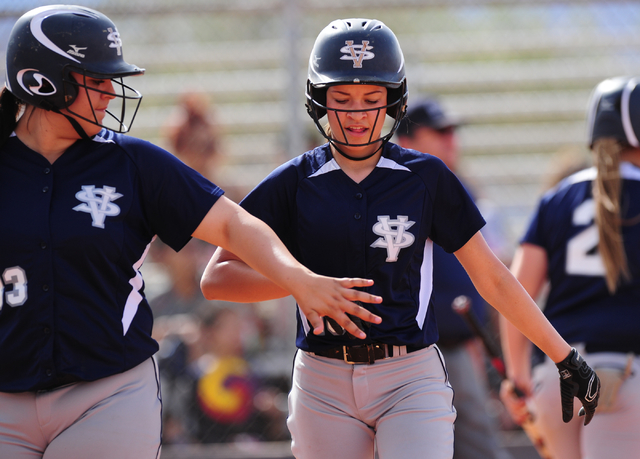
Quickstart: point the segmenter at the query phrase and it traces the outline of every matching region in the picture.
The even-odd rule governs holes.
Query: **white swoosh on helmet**
[[[42,23],[46,18],[56,14],[62,14],[69,13],[82,15],[88,17],[99,17],[89,12],[67,9],[45,9],[45,10],[35,15],[30,22],[30,28],[32,33],[37,40],[50,50],[75,62],[79,63],[81,62],[65,52],[56,45],[46,36],[42,30]]]

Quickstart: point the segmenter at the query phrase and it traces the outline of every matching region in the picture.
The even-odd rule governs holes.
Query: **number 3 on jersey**
[[[570,275],[597,276],[605,276],[605,271],[603,263],[597,247],[599,240],[598,229],[594,222],[595,216],[595,207],[593,199],[590,199],[585,201],[574,210],[572,218],[572,224],[576,226],[591,225],[570,239],[567,244],[566,259],[566,272]]]
[[[5,269],[2,275],[2,285],[0,285],[0,311],[5,303],[12,307],[22,306],[27,301],[27,280],[25,271],[21,267],[18,266]],[[13,287],[10,291],[5,288],[10,285]]]

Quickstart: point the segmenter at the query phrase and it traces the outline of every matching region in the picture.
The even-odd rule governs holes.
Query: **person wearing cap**
[[[446,252],[442,247],[433,244],[433,273],[434,293],[433,297],[439,334],[438,345],[444,356],[451,383],[455,392],[454,404],[458,413],[455,425],[454,448],[454,459],[503,459],[511,456],[499,444],[496,424],[487,412],[487,402],[490,398],[486,382],[487,376],[483,371],[483,357],[481,345],[463,319],[450,307],[457,296],[464,295],[470,299],[473,311],[482,321],[487,318],[486,303],[478,293],[465,270],[454,255]],[[456,132],[462,120],[446,113],[435,98],[426,98],[410,106],[396,133],[397,141],[400,146],[436,156],[442,160],[452,172],[457,173],[459,160],[459,147]],[[483,230],[484,235],[491,221],[487,218],[487,226]],[[494,239],[485,235],[488,241]]]

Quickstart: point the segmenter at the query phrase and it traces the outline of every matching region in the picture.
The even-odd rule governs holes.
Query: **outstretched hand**
[[[556,364],[560,374],[560,383],[562,406],[563,420],[566,424],[573,418],[573,409],[574,397],[577,397],[583,405],[579,412],[579,416],[585,416],[584,425],[588,425],[595,413],[598,402],[600,387],[600,381],[597,375],[585,361],[575,348],[572,349],[568,356],[562,361]]]
[[[366,338],[366,334],[349,318],[348,314],[364,321],[378,324],[382,319],[354,302],[373,303],[382,303],[381,297],[353,289],[357,287],[370,287],[374,281],[360,278],[344,278],[338,279],[324,276],[314,275],[314,280],[300,292],[295,292],[294,296],[302,312],[311,324],[314,334],[318,335],[324,332],[324,322],[323,317],[328,317],[333,319],[348,332],[357,338],[362,339]]]

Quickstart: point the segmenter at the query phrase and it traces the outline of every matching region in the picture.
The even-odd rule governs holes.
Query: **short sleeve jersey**
[[[609,294],[606,284],[604,266],[598,250],[599,235],[595,220],[595,206],[592,194],[592,183],[596,176],[595,168],[586,169],[566,178],[542,197],[522,242],[533,244],[545,249],[548,259],[548,275],[550,287],[544,311],[549,320],[563,337],[571,344],[584,343],[590,351],[635,352],[640,353],[640,279],[640,200],[634,197],[640,196],[640,169],[629,163],[622,163],[620,170],[623,181],[621,205],[623,218],[622,231],[627,259],[632,279],[622,283],[614,295]]]
[[[357,277],[374,279],[375,285],[364,289],[383,298],[383,303],[362,305],[382,317],[382,323],[367,328],[367,342],[378,342],[396,345],[424,346],[437,342],[438,334],[432,305],[433,275],[432,249],[434,241],[448,252],[458,251],[484,224],[484,220],[466,191],[455,176],[438,158],[387,143],[382,156],[373,171],[358,184],[340,169],[327,144],[310,151],[280,166],[255,188],[242,202],[242,206],[272,227],[288,248],[301,263],[317,273],[337,277]],[[298,308],[297,346],[303,350],[312,351],[359,343],[339,329],[329,326],[323,336],[314,335],[307,320]]]
[[[158,344],[151,338],[152,313],[144,294],[144,283],[139,270],[155,235],[177,251],[184,246],[211,207],[222,194],[222,190],[163,150],[145,141],[103,130],[92,139],[77,141],[53,164],[27,147],[14,135],[0,149],[0,272],[0,391],[13,392],[39,389],[61,374],[89,381],[126,371],[157,352]]]

